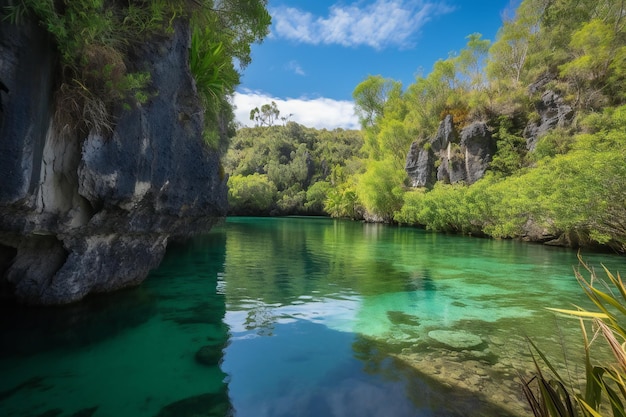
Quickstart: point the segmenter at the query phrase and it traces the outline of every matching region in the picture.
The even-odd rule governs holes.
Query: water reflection
[[[231,397],[235,408],[244,415],[254,415],[255,403],[265,410],[263,415],[286,415],[289,403],[305,416],[313,407],[311,397],[315,392],[316,403],[333,402],[318,396],[338,392],[351,404],[350,394],[343,391],[344,379],[324,380],[329,392],[312,383],[302,392],[293,378],[308,379],[314,370],[347,378],[373,378],[361,383],[386,385],[385,396],[402,391],[404,401],[394,401],[400,407],[406,407],[406,398],[414,398],[410,411],[393,411],[399,415],[429,415],[434,408],[437,415],[468,415],[467,409],[480,410],[480,415],[513,415],[526,412],[516,375],[531,364],[524,335],[528,333],[560,354],[561,344],[576,346],[578,328],[570,323],[562,323],[555,341],[554,317],[543,307],[584,301],[570,271],[577,255],[571,251],[512,242],[437,235],[413,229],[350,222],[295,219],[236,219],[229,220],[223,281],[232,344],[227,348],[224,368],[231,378]],[[319,347],[320,351],[292,351],[303,339]],[[342,337],[355,337],[349,348],[331,341]],[[349,415],[327,404],[326,415]],[[346,365],[348,357],[360,361],[359,371]],[[264,382],[246,380],[249,374],[265,375]],[[508,405],[504,411],[488,402]],[[302,362],[284,358],[309,358]],[[354,373],[341,375],[348,367]],[[445,398],[454,398],[450,407]]]
[[[44,315],[1,306],[0,317],[0,415],[27,415],[160,416],[224,415],[251,416],[393,416],[520,415],[524,409],[508,406],[521,403],[517,372],[531,362],[523,335],[530,333],[541,346],[557,347],[551,354],[560,355],[561,345],[578,346],[579,336],[575,322],[558,322],[543,307],[585,303],[570,268],[577,262],[575,252],[517,243],[431,234],[420,230],[319,219],[236,219],[214,229],[208,236],[170,247],[165,261],[141,287],[65,309],[46,310]],[[613,271],[623,258],[594,255],[585,258],[593,264],[604,263]]]
[[[232,414],[225,374],[220,367],[223,349],[228,345],[228,329],[222,320],[225,313],[224,295],[216,290],[218,273],[222,272],[225,259],[225,234],[216,233],[187,244],[171,246],[161,267],[139,288],[99,297],[94,297],[74,306],[43,310],[3,308],[0,336],[2,340],[0,355],[0,416],[110,416],[123,417],[152,416],[223,416]]]
[[[493,399],[488,398],[483,394],[475,390],[473,391],[442,383],[419,371],[405,362],[395,357],[390,357],[389,352],[394,350],[393,346],[386,345],[384,341],[358,336],[353,344],[354,355],[364,363],[364,371],[371,374],[377,374],[390,381],[406,381],[405,394],[410,400],[420,416],[466,416],[470,415],[491,416],[508,416],[513,415],[511,410],[500,407],[493,403]]]
[[[94,295],[79,303],[58,308],[22,306],[6,299],[0,306],[0,358],[23,357],[58,349],[69,351],[87,348],[91,345],[99,343],[143,324],[156,314],[156,301],[151,293],[142,288],[135,288],[106,295]]]

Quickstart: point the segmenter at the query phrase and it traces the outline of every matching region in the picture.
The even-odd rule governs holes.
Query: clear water
[[[577,261],[574,251],[522,243],[433,234],[421,230],[325,219],[283,218],[235,218],[187,244],[171,246],[162,265],[138,288],[91,299],[74,306],[42,310],[3,305],[0,311],[0,416],[239,416],[501,416],[526,414],[517,376],[529,369],[528,347],[524,337],[528,334],[555,359],[567,354],[568,368],[575,375],[580,339],[577,323],[546,312],[545,306],[569,307],[573,303],[585,305],[585,299],[571,272]],[[601,262],[612,270],[624,270],[624,258],[605,254],[584,254],[585,259],[598,268]],[[443,339],[460,335],[461,343]]]

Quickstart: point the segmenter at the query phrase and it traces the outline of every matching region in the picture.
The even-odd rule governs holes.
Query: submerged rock
[[[111,131],[105,135],[92,131],[83,137],[57,124],[53,116],[57,110],[53,100],[59,68],[57,52],[46,32],[33,21],[15,25],[7,23],[0,26],[0,79],[10,91],[1,95],[3,110],[0,114],[0,176],[4,184],[0,188],[0,290],[30,304],[62,304],[76,301],[91,293],[107,292],[138,284],[160,263],[169,240],[206,232],[227,211],[226,180],[221,174],[219,155],[203,142],[203,110],[188,64],[190,33],[188,22],[174,21],[172,33],[151,38],[132,49],[127,67],[131,71],[149,71],[151,80],[148,102],[128,108],[118,106],[111,118],[117,122]]]
[[[46,411],[36,416],[37,417],[55,417],[60,416],[63,412],[63,410],[59,408],[55,408]]]
[[[71,417],[90,417],[94,415],[98,408],[97,406],[95,407],[91,407],[83,409],[80,410],[74,413],[73,413]]]
[[[229,417],[235,415],[232,407],[226,389],[216,393],[207,393],[187,398],[171,403],[160,410],[156,417]]]
[[[465,331],[439,330],[429,331],[428,336],[436,341],[452,348],[460,350],[473,348],[483,344],[483,340],[479,336]]]
[[[388,311],[387,316],[391,323],[397,325],[420,326],[420,320],[417,316],[406,313],[402,311]]]
[[[208,366],[216,366],[220,364],[223,358],[223,352],[220,345],[208,345],[202,347],[196,352],[195,357],[196,362],[203,365]]]

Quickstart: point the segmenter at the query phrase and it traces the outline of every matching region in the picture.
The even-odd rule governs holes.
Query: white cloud
[[[427,22],[436,16],[452,12],[453,8],[440,1],[410,0],[378,0],[361,7],[362,2],[344,6],[335,5],[331,7],[327,17],[315,16],[309,12],[289,7],[270,9],[274,23],[271,35],[309,44],[336,44],[344,46],[353,46],[366,45],[379,50],[389,46],[408,47],[413,43],[415,36]]]
[[[304,70],[297,61],[293,60],[286,65],[286,69],[293,72],[298,75],[303,76],[307,75],[306,74]]]
[[[359,123],[354,111],[354,102],[345,100],[335,100],[327,98],[289,98],[285,99],[277,98],[261,92],[246,90],[242,92],[235,92],[233,102],[236,107],[235,112],[236,120],[244,126],[254,126],[254,122],[249,119],[250,110],[256,107],[260,107],[273,101],[275,102],[282,116],[292,115],[288,119],[308,127],[332,129],[336,128],[353,129],[360,129]]]

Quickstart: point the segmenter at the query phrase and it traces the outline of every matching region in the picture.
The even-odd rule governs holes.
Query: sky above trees
[[[255,123],[249,119],[250,110],[272,101],[276,103],[284,117],[307,126],[321,128],[358,128],[358,120],[354,113],[352,93],[355,87],[369,75],[380,75],[400,81],[405,87],[414,82],[415,76],[428,74],[436,60],[443,59],[465,47],[468,35],[478,32],[485,39],[494,41],[502,20],[513,15],[519,1],[513,0],[474,1],[470,0],[321,0],[312,1],[291,0],[270,0],[268,6],[273,21],[270,34],[262,44],[253,46],[251,64],[244,70],[241,84],[234,97],[237,119],[240,123],[251,126]]]

